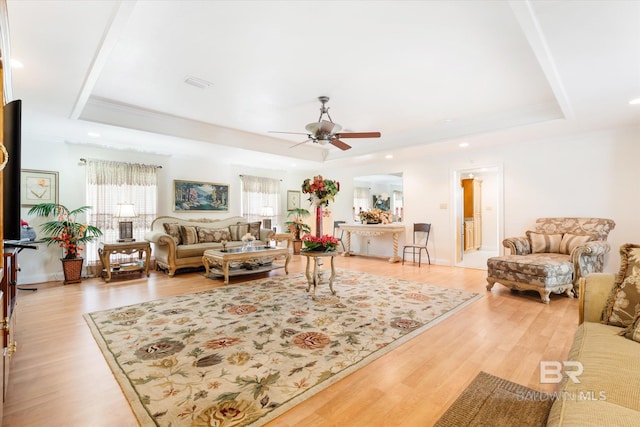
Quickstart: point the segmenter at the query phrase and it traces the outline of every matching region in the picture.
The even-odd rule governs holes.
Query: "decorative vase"
[[[64,284],[80,283],[82,279],[82,268],[84,260],[82,257],[71,259],[61,258],[63,268],[64,278]]]
[[[322,217],[322,206],[317,204],[316,209],[316,237],[321,237],[322,235],[322,222],[323,224]]]
[[[27,226],[23,226],[22,228],[21,226],[20,238],[22,239],[26,239],[30,241],[35,241],[37,236],[35,231],[33,227]]]
[[[293,240],[293,254],[295,255],[299,255],[301,251],[302,243],[303,242],[299,239],[295,239],[297,240]]]

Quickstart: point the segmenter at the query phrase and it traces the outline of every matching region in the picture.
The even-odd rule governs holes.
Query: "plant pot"
[[[301,251],[302,246],[302,242],[303,241],[295,239],[297,240],[293,240],[293,254],[295,255],[299,255]]]
[[[64,285],[68,284],[79,283],[82,281],[82,268],[84,260],[82,257],[72,259],[61,259],[63,268],[64,278]]]

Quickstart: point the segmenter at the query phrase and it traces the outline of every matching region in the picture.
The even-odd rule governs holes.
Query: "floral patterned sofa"
[[[243,217],[237,216],[225,219],[188,219],[166,216],[157,217],[152,223],[151,230],[145,234],[145,240],[149,241],[153,247],[153,255],[158,269],[166,270],[170,277],[174,276],[177,270],[187,268],[203,267],[202,258],[205,250],[222,248],[222,240],[228,241],[227,248],[242,246],[241,237],[247,233],[251,233],[255,239],[254,245],[263,245],[273,236],[273,231],[261,228],[261,222],[248,222]]]
[[[602,272],[604,263],[604,255],[610,251],[610,246],[606,241],[609,233],[615,226],[615,222],[609,219],[565,217],[561,218],[540,218],[536,220],[534,231],[526,231],[526,237],[512,237],[504,240],[502,245],[511,250],[511,255],[488,258],[487,290],[491,290],[495,283],[499,283],[513,290],[533,290],[539,292],[542,302],[549,303],[551,292],[558,294],[564,293],[569,296],[573,296],[580,278],[594,272]]]

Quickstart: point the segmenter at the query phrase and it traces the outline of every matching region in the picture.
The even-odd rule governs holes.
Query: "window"
[[[403,214],[403,193],[400,191],[394,190],[392,194],[392,203],[394,219],[396,221],[401,221]]]
[[[93,208],[87,213],[87,221],[101,229],[103,233],[101,241],[114,242],[119,239],[119,227],[118,220],[115,216],[119,203],[133,203],[136,216],[133,220],[133,239],[143,241],[145,232],[151,228],[151,222],[157,217],[157,166],[153,165],[133,164],[118,162],[94,160],[86,160],[86,204]],[[99,241],[94,241],[87,244],[84,256],[88,268],[99,264],[98,253]]]
[[[245,217],[248,221],[255,221],[267,219],[271,220],[275,219],[277,223],[280,216],[280,180],[269,178],[244,175],[241,175],[241,191],[242,195],[241,204],[241,215]]]
[[[355,216],[354,220],[359,220],[358,213],[362,211],[367,211],[370,207],[370,189],[367,187],[355,187],[354,190],[354,216]]]

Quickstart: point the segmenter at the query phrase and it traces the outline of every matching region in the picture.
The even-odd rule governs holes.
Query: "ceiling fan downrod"
[[[318,99],[321,103],[322,104],[320,108],[321,113],[319,117],[318,122],[319,124],[322,120],[322,117],[325,113],[332,124],[333,122],[329,114],[329,107],[326,107],[326,103],[331,99],[327,96],[319,96]]]

